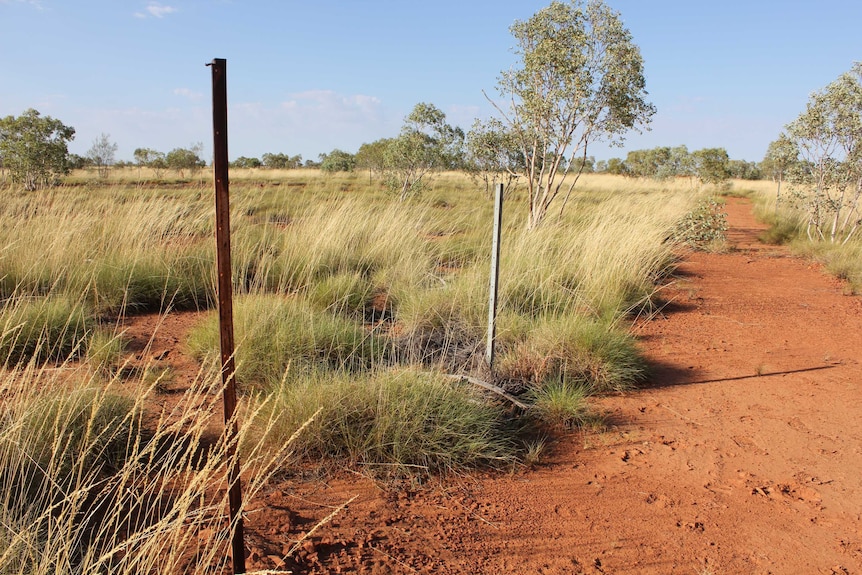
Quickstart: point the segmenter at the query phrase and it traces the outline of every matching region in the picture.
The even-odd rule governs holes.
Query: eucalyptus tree
[[[230,167],[235,168],[251,169],[263,167],[261,160],[255,157],[250,157],[240,156],[230,163]]]
[[[435,171],[460,168],[462,164],[464,135],[463,131],[446,123],[445,114],[432,104],[418,103],[407,117],[398,137],[393,139],[384,149],[385,176],[387,187],[403,201],[408,197],[419,193],[425,185],[427,175]]]
[[[719,185],[723,184],[729,180],[731,175],[730,171],[729,158],[727,151],[723,148],[705,148],[703,149],[694,151],[692,154],[696,176],[704,183]]]
[[[636,150],[628,152],[625,162],[629,175],[637,177],[652,178],[659,178],[660,171],[666,178],[666,170],[662,172],[662,167],[670,164],[671,152],[671,148],[667,147],[657,147],[652,149],[640,150]]]
[[[284,153],[264,153],[261,158],[263,167],[270,169],[294,169],[302,167],[303,163],[302,156],[298,155],[291,156]]]
[[[181,179],[187,169],[193,177],[195,175],[207,164],[200,156],[203,150],[203,143],[198,143],[186,148],[176,148],[168,152],[165,157],[165,161],[168,168],[176,171]]]
[[[485,193],[490,196],[494,187],[498,182],[504,184],[504,193],[508,192],[523,170],[524,158],[518,147],[512,132],[505,127],[499,119],[493,118],[485,122],[477,119],[466,135],[466,164],[468,172],[483,183]]]
[[[386,150],[392,141],[392,138],[383,138],[373,142],[361,144],[355,155],[356,167],[363,169],[369,170],[369,181],[371,181],[376,171],[379,174],[384,172],[386,167]]]
[[[157,179],[161,178],[167,166],[166,156],[165,153],[149,148],[136,148],[132,154],[136,164],[140,167],[145,167],[153,170],[154,175]]]
[[[327,173],[344,172],[352,172],[356,165],[356,159],[355,155],[336,148],[329,153],[320,155],[320,170]]]
[[[685,145],[680,145],[669,149],[669,153],[665,162],[659,168],[656,177],[660,179],[675,177],[686,177],[693,180],[696,174],[696,166],[694,156],[690,153]]]
[[[555,1],[525,21],[516,21],[510,29],[516,41],[515,51],[520,57],[519,65],[502,73],[498,85],[500,96],[508,100],[505,104],[494,104],[512,131],[525,161],[523,171],[528,189],[529,209],[528,227],[533,228],[542,222],[553,202],[564,192],[560,209],[562,213],[584,165],[588,147],[591,143],[601,140],[620,146],[626,132],[648,124],[655,111],[653,105],[647,102],[642,57],[629,32],[624,26],[619,15],[600,0],[572,0],[568,2]]]
[[[781,133],[777,139],[769,144],[768,148],[760,167],[762,173],[766,174],[777,183],[776,198],[776,209],[781,200],[781,185],[789,171],[799,166],[799,150],[795,142],[788,137],[786,133]]]
[[[69,172],[69,161],[68,142],[74,139],[75,129],[50,116],[42,116],[36,109],[29,109],[18,117],[10,116],[0,119],[0,162],[9,175],[13,183],[20,184],[27,190],[33,190],[55,184],[60,176]]]
[[[102,133],[93,143],[91,147],[87,152],[86,156],[92,163],[97,168],[99,177],[104,178],[108,177],[108,171],[115,161],[115,155],[118,148],[118,144],[111,142],[109,134]]]
[[[844,243],[854,235],[862,222],[858,203],[862,194],[862,63],[857,62],[851,69],[821,91],[812,95],[803,113],[787,127],[787,135],[798,148],[810,187],[798,184],[795,190],[796,196],[808,214],[807,234],[809,238]]]

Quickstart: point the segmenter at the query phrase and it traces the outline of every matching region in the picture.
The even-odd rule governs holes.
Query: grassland
[[[632,317],[655,309],[657,283],[672,269],[675,257],[674,229],[702,197],[688,183],[635,182],[609,176],[585,176],[566,212],[535,231],[526,231],[523,192],[516,189],[506,201],[503,231],[497,364],[492,372],[483,365],[492,206],[466,176],[443,173],[419,200],[399,203],[365,173],[328,176],[312,170],[282,172],[249,170],[232,173],[232,235],[238,380],[242,390],[241,453],[248,490],[301,462],[335,461],[378,474],[433,473],[483,466],[508,468],[535,455],[535,435],[590,422],[589,395],[628,389],[646,376],[646,367],[627,328]],[[104,183],[76,173],[63,188],[25,193],[7,188],[0,209],[0,394],[5,412],[0,423],[0,512],[0,573],[145,572],[178,570],[184,563],[217,564],[224,541],[224,500],[217,487],[224,476],[226,446],[217,441],[201,456],[207,416],[217,410],[216,322],[212,311],[190,332],[187,344],[201,361],[201,372],[176,409],[156,420],[144,413],[145,397],[159,392],[156,382],[134,397],[125,392],[124,341],[118,319],[139,314],[212,309],[214,298],[214,257],[211,190],[204,176],[193,181],[154,181],[149,174],[127,169]],[[523,413],[450,375],[478,376],[518,396],[530,406]]]

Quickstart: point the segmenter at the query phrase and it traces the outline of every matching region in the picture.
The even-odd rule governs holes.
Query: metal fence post
[[[503,194],[504,187],[502,183],[498,183],[495,188],[494,218],[492,242],[492,256],[491,263],[488,332],[485,358],[489,367],[493,369],[495,346],[495,341],[497,306],[499,271],[499,263]]]
[[[231,271],[228,156],[226,59],[214,59],[210,65],[212,69],[214,160],[213,158],[216,213],[216,228],[219,326],[224,407],[225,437],[227,452],[230,521],[233,528],[231,541],[233,573],[245,573],[245,557],[243,520],[240,512],[242,505],[242,495],[240,479],[240,464],[236,449],[238,433],[237,423],[234,417],[237,402],[236,393],[233,325],[232,302],[232,275]]]

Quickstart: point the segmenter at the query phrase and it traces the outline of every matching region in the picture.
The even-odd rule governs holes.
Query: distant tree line
[[[398,136],[362,144],[355,154],[337,149],[318,155],[318,161],[303,160],[302,156],[283,153],[265,153],[260,158],[241,156],[229,164],[234,168],[267,169],[318,168],[327,173],[367,170],[371,179],[377,178],[401,200],[420,192],[436,170],[457,170],[467,172],[489,195],[495,183],[503,183],[507,190],[528,171],[527,160],[513,132],[499,120],[476,121],[468,133],[447,123],[445,114],[431,103],[419,103],[407,117]],[[36,110],[30,110],[18,118],[8,117],[0,121],[0,159],[20,157],[25,141],[38,140],[42,145],[26,148],[38,150],[39,161],[34,157],[23,163],[27,168],[18,168],[13,160],[2,164],[12,175],[13,182],[22,181],[29,190],[54,182],[71,169],[95,168],[102,177],[107,176],[109,168],[133,166],[151,169],[157,179],[170,170],[182,177],[195,175],[207,164],[201,157],[203,147],[201,143],[175,148],[166,153],[149,148],[135,148],[132,162],[115,161],[117,146],[106,133],[99,136],[85,156],[69,154],[66,145],[74,136],[75,130],[50,117],[42,117]],[[724,148],[708,148],[691,152],[684,146],[629,151],[625,159],[596,160],[591,156],[576,157],[569,162],[550,153],[530,159],[538,170],[555,162],[558,170],[566,169],[578,173],[607,173],[636,178],[654,178],[689,177],[707,183],[721,183],[730,178],[757,179],[776,176],[778,152],[772,149],[762,163],[730,159]]]
[[[672,178],[687,178],[696,179],[703,183],[722,184],[733,178],[737,179],[758,180],[763,178],[762,166],[755,162],[730,159],[725,148],[705,148],[690,153],[685,145],[674,147],[659,147],[628,152],[625,159],[613,158],[607,161],[600,161],[595,166],[595,171],[637,178],[663,179]]]

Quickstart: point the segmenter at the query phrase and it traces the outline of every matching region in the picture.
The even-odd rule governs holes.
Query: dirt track
[[[655,368],[651,386],[636,392],[600,400],[613,426],[601,434],[579,434],[561,442],[543,467],[515,475],[452,480],[442,485],[389,495],[362,478],[347,477],[326,482],[278,485],[253,504],[247,523],[251,568],[291,567],[295,572],[436,573],[776,573],[862,573],[862,365],[862,304],[816,266],[789,256],[784,249],[759,245],[755,237],[759,228],[744,201],[732,200],[728,207],[733,252],[726,254],[692,254],[681,264],[677,279],[665,292],[671,302],[660,317],[635,327]],[[286,566],[279,560],[292,541],[353,495],[358,499],[312,536]]]

